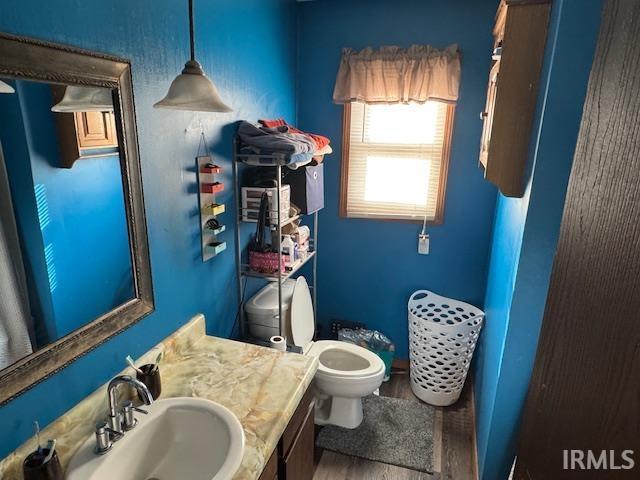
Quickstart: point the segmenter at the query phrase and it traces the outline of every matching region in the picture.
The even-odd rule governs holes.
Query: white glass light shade
[[[67,86],[62,100],[51,108],[51,111],[60,113],[71,112],[104,111],[114,111],[111,90],[107,88],[95,87]]]
[[[15,91],[13,87],[6,83],[2,81],[0,81],[0,93],[14,93]]]
[[[189,60],[186,64],[181,74],[174,79],[166,96],[160,101],[153,105],[157,108],[192,111],[217,112],[230,112],[233,110],[223,102],[214,84],[207,78],[198,62],[194,60]]]

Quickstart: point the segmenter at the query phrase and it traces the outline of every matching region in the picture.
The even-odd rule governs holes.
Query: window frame
[[[347,199],[348,195],[351,127],[351,103],[345,103],[343,111],[342,146],[339,210],[340,218],[375,220],[408,223],[423,223],[423,219],[418,217],[414,218],[404,217],[375,217],[351,214],[347,214]],[[449,167],[455,110],[455,104],[448,102],[446,113],[444,129],[444,136],[440,174],[438,186],[436,213],[433,220],[428,220],[426,225],[441,225],[444,221],[444,214],[448,171]]]

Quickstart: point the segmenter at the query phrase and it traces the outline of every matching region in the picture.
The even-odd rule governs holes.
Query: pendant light
[[[14,88],[10,85],[2,81],[0,81],[0,93],[13,93],[15,92]]]
[[[186,63],[182,73],[174,79],[166,96],[154,105],[155,108],[160,108],[191,111],[220,112],[229,112],[233,110],[223,102],[216,88],[212,82],[205,74],[201,66],[195,59],[194,31],[193,0],[189,0],[190,44],[191,58]]]
[[[110,89],[101,87],[89,87],[70,85],[65,88],[65,92],[61,101],[54,105],[51,109],[52,112],[62,113],[71,112],[114,112],[112,97],[112,93]]]

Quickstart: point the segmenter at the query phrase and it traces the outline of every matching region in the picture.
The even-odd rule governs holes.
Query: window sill
[[[341,219],[352,220],[367,220],[389,222],[396,223],[423,224],[424,219],[419,217],[395,217],[373,216],[347,214],[341,211],[340,216]],[[443,218],[436,218],[431,220],[427,220],[426,225],[436,226],[444,224]]]

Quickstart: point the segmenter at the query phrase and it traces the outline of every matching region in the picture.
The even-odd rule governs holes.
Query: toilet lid
[[[245,303],[245,311],[249,314],[278,316],[279,312],[278,286],[277,282],[271,282],[253,296],[250,300]],[[284,312],[289,308],[295,286],[295,281],[291,279],[287,279],[282,285],[282,306]]]
[[[313,305],[308,285],[304,277],[300,276],[296,280],[291,303],[291,331],[293,343],[295,346],[306,347],[312,340],[314,335],[315,325]]]

